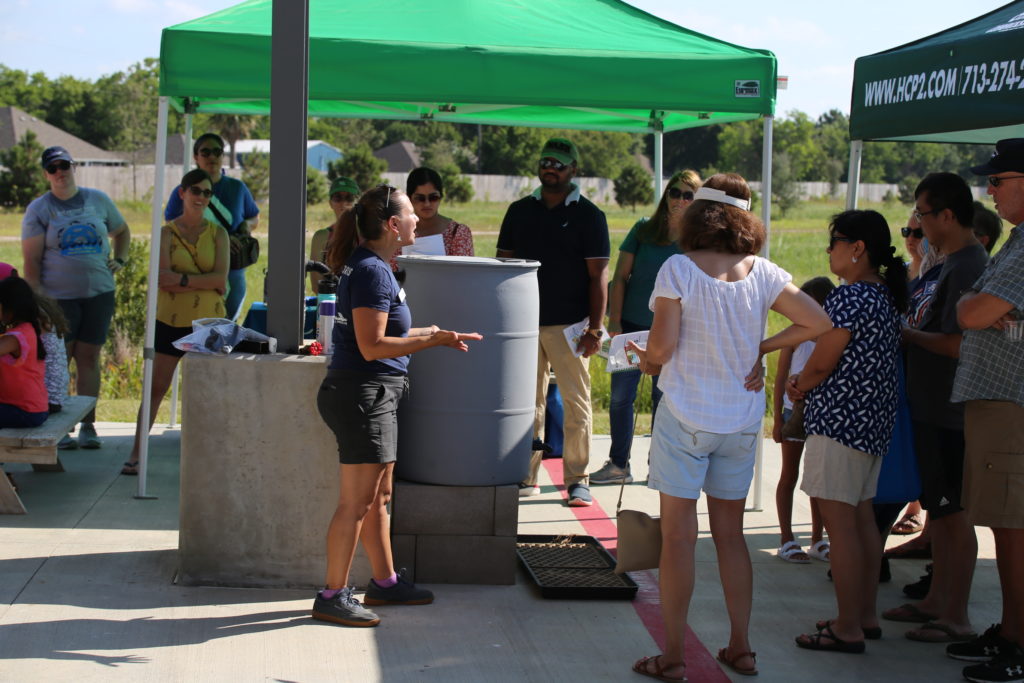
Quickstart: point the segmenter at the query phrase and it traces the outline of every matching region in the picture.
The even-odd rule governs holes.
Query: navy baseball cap
[[[65,148],[58,146],[53,146],[44,150],[42,156],[42,166],[44,169],[51,165],[54,161],[64,160],[73,163],[73,159],[69,153]]]
[[[1003,172],[1019,172],[1024,173],[1024,138],[1012,138],[1000,140],[996,144],[996,150],[990,160],[985,164],[970,168],[971,172],[978,175],[990,175]]]

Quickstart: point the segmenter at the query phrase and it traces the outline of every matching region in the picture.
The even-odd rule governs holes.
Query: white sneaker
[[[519,497],[523,498],[527,497],[531,497],[539,495],[541,491],[539,485],[531,485],[523,483],[519,483]]]
[[[628,484],[633,482],[629,467],[621,468],[616,465],[609,459],[600,469],[589,475],[590,484],[620,484],[624,483]]]

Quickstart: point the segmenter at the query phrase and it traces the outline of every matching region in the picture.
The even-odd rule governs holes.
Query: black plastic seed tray
[[[625,574],[614,574],[615,560],[593,536],[577,535],[518,535],[517,540],[517,556],[531,578],[539,587],[542,597],[550,599],[634,599],[639,586]]]

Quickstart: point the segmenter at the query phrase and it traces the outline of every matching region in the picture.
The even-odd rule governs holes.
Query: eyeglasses
[[[912,236],[917,239],[922,239],[924,236],[924,231],[920,228],[902,227],[900,230],[902,237],[907,238]]]
[[[667,192],[669,198],[676,200],[681,198],[688,201],[692,201],[694,198],[694,192],[688,190],[684,191],[676,187],[670,187]]]
[[[210,198],[214,192],[212,190],[199,187],[200,186],[191,186],[187,188],[189,193],[195,196],[202,196],[206,198]]]
[[[73,163],[66,160],[59,160],[47,166],[45,170],[50,174],[55,174],[58,170],[62,171],[66,171],[70,169]]]
[[[199,155],[203,157],[221,157],[224,150],[220,148],[201,148],[199,151]]]
[[[558,171],[562,171],[568,167],[568,165],[554,159],[544,158],[539,161],[540,168],[545,169],[552,169]]]
[[[421,193],[416,193],[411,196],[412,200],[419,203],[431,203],[438,202],[442,199],[442,194],[438,192],[432,192],[432,193],[425,195]]]
[[[999,187],[1002,182],[1008,180],[1015,179],[1024,178],[1024,175],[1017,175],[1013,176],[1008,176],[1004,177],[994,176],[988,176],[988,184],[993,187]]]
[[[859,240],[855,239],[836,235],[831,235],[829,241],[829,249],[832,249],[837,242],[853,243]]]
[[[917,221],[920,221],[923,217],[927,215],[936,214],[942,211],[944,209],[935,209],[923,212],[916,210],[913,211],[912,214]]]
[[[355,197],[351,193],[341,192],[331,194],[330,198],[330,202],[337,203],[351,203],[355,201]]]

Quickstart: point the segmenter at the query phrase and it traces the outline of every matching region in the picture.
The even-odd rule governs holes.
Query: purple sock
[[[397,573],[393,573],[391,576],[386,579],[378,581],[379,580],[373,579],[373,580],[379,587],[384,588],[390,588],[398,583],[398,578]]]
[[[342,589],[330,589],[326,588],[321,590],[319,594],[323,599],[330,600],[334,598]]]

